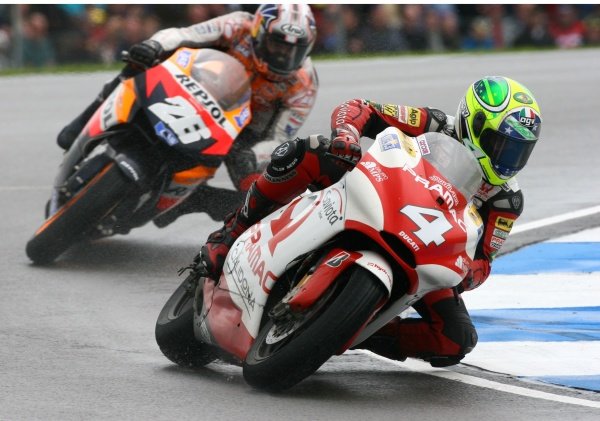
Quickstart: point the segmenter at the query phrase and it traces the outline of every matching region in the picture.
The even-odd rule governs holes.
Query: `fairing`
[[[209,309],[206,320],[196,319],[196,333],[201,340],[213,342],[243,360],[259,330],[265,303],[274,284],[285,271],[289,263],[299,256],[321,246],[346,229],[358,231],[376,241],[390,256],[380,256],[376,253],[360,251],[361,244],[349,244],[348,259],[340,259],[345,250],[338,250],[339,256],[331,256],[325,261],[350,260],[371,270],[391,290],[392,284],[390,262],[400,267],[407,275],[409,283],[408,294],[399,298],[394,310],[409,305],[431,290],[455,286],[463,279],[473,258],[482,223],[470,201],[481,179],[479,167],[465,148],[450,137],[428,136],[409,138],[391,127],[380,134],[355,168],[337,183],[322,191],[306,193],[252,227],[235,242],[227,258],[219,285],[205,285],[204,308]],[[219,295],[219,313],[227,312],[229,323],[223,323],[215,309],[214,294]],[[461,166],[457,172],[450,166],[443,168],[444,159],[460,160]],[[400,245],[411,253],[412,259],[395,249]],[[443,171],[457,184],[452,185],[439,171]],[[389,243],[389,235],[396,238],[395,242]],[[370,324],[383,323],[383,317]],[[298,302],[310,302],[303,297]]]

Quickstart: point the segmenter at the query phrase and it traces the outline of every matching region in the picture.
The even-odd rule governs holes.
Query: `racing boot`
[[[163,228],[172,223],[180,217],[187,214],[205,212],[215,221],[222,221],[227,217],[231,210],[240,207],[247,193],[238,191],[210,186],[204,184],[199,186],[180,204],[158,216],[153,221],[158,228]]]
[[[280,205],[265,197],[258,189],[255,181],[248,191],[244,205],[226,217],[223,227],[209,235],[205,245],[201,249],[201,259],[210,277],[216,280],[220,277],[226,257],[231,247],[237,238],[252,225],[274,210]]]
[[[397,336],[398,326],[402,320],[398,316],[393,319],[367,339],[351,349],[364,349],[387,358],[399,361],[405,361],[407,357],[400,348],[398,334]]]
[[[88,107],[70,123],[61,130],[57,137],[57,142],[60,147],[65,150],[69,149],[79,134],[96,111],[110,94],[121,82],[123,78],[132,76],[136,73],[128,67],[113,79],[107,82],[103,87],[100,93]]]
[[[104,100],[101,97],[97,97],[83,112],[61,130],[57,137],[57,143],[63,150],[68,150],[74,141],[98,108],[100,107]]]

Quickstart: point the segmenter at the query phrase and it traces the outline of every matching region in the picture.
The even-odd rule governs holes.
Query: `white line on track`
[[[593,408],[600,408],[600,402],[560,395],[517,386],[509,385],[477,377],[451,371],[440,368],[434,368],[428,363],[422,361],[411,359],[401,362],[385,358],[366,350],[357,350],[371,357],[399,367],[424,374],[485,388],[497,390],[503,392],[534,398],[576,405]]]
[[[596,206],[588,208],[562,214],[523,224],[521,225],[517,225],[511,230],[511,234],[515,234],[550,225],[578,218],[595,214],[600,212],[600,206]]]

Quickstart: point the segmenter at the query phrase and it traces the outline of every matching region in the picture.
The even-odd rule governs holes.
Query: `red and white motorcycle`
[[[276,392],[291,387],[314,372],[333,355],[341,353],[364,340],[430,291],[457,286],[468,272],[484,225],[471,199],[481,183],[481,171],[472,154],[460,143],[444,134],[430,133],[413,138],[391,127],[381,133],[356,166],[337,183],[321,191],[307,192],[254,225],[238,238],[228,254],[222,275],[218,281],[203,277],[197,264],[164,306],[156,323],[156,338],[161,350],[171,361],[184,366],[202,366],[218,358],[243,365],[244,380],[257,388]]]

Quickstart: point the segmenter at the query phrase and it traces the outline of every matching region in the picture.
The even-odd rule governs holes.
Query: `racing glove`
[[[470,291],[478,287],[485,282],[489,274],[490,270],[490,266],[489,262],[485,259],[475,259],[472,264],[468,274],[458,286],[459,293],[466,291]]]
[[[329,152],[337,157],[342,158],[341,162],[343,166],[353,168],[360,159],[362,155],[360,144],[353,136],[343,133],[338,133],[337,137],[334,137],[329,148]]]
[[[152,67],[159,63],[164,53],[162,46],[156,40],[146,40],[140,43],[135,44],[130,48],[126,56],[125,61],[145,69]]]

